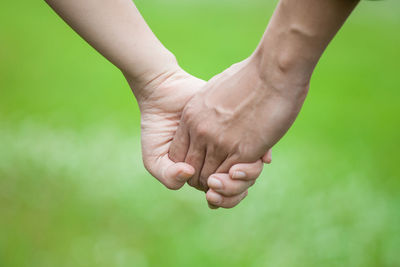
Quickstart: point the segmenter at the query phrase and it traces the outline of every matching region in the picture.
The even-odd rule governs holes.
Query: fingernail
[[[232,178],[235,179],[241,179],[246,178],[246,173],[241,171],[235,171],[233,174]]]
[[[207,200],[213,204],[218,204],[222,201],[222,197],[218,194],[212,191],[207,193]]]
[[[218,179],[214,177],[210,177],[208,180],[208,185],[210,188],[217,189],[222,189],[223,185],[221,181]]]

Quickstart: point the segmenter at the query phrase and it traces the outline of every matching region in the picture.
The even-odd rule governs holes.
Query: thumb
[[[150,162],[146,162],[145,165],[146,169],[165,186],[169,189],[174,190],[180,189],[190,178],[194,175],[195,171],[193,167],[187,163],[181,162],[176,163],[170,160],[168,154],[157,158],[153,158]]]

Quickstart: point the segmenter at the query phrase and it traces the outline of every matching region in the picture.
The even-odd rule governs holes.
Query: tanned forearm
[[[265,33],[253,56],[259,64],[261,76],[265,74],[265,70],[276,70],[276,78],[282,77],[300,85],[308,83],[311,77],[313,71],[323,52],[329,43],[341,27],[347,18],[358,3],[358,0],[281,0],[278,5],[272,17]]]

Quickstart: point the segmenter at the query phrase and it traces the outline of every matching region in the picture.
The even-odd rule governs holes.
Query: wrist
[[[315,67],[325,49],[336,33],[342,25],[359,0],[347,1],[329,1],[307,0],[301,2],[294,0],[280,0],[278,5],[270,21],[266,31],[258,47],[252,56],[259,66],[261,78],[266,79],[271,79],[271,72],[278,80],[294,83],[298,85],[308,85]]]
[[[268,88],[267,95],[272,93],[277,96],[281,96],[285,98],[300,99],[304,100],[309,88],[310,79],[313,71],[312,63],[308,61],[300,60],[295,56],[292,56],[286,52],[273,52],[265,51],[262,47],[258,47],[248,60],[249,64],[252,65],[258,76],[260,83],[264,84],[263,88]]]
[[[309,83],[312,74],[321,54],[316,53],[310,48],[310,44],[291,30],[285,30],[283,27],[276,32],[272,29],[268,29],[262,41],[251,56],[251,60],[256,64],[259,70],[261,78],[265,79],[267,75],[273,73],[277,78],[280,77],[287,79],[287,80],[300,85],[304,85]]]
[[[174,55],[168,51],[162,55],[157,57],[158,58],[153,60],[154,64],[147,64],[147,68],[143,68],[139,71],[134,71],[133,72],[134,68],[125,70],[121,70],[128,82],[139,104],[142,100],[147,98],[152,93],[153,89],[157,87],[157,85],[162,83],[166,79],[174,73],[180,70],[180,68]]]
[[[260,77],[263,79],[271,79],[271,74],[280,82],[284,81],[301,86],[308,85],[315,67],[319,59],[329,40],[325,35],[325,31],[321,30],[315,23],[310,23],[307,18],[298,15],[293,9],[294,3],[286,3],[291,1],[282,0],[276,10],[259,45],[251,57],[260,70]]]

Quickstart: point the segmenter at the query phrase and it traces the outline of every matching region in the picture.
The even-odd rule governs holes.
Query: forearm
[[[136,90],[140,90],[141,86],[158,75],[176,65],[175,57],[162,45],[152,32],[131,0],[45,0],[49,5],[82,37],[92,46],[122,71],[125,75],[129,77],[133,83],[138,85]],[[142,92],[134,92],[135,95]]]
[[[357,0],[281,0],[278,5],[273,15],[261,42],[253,55],[260,67],[262,77],[265,70],[274,70],[277,77],[284,76],[286,80],[289,76],[292,82],[301,85],[308,84],[314,69],[318,61],[326,47],[343,24],[359,1]]]

